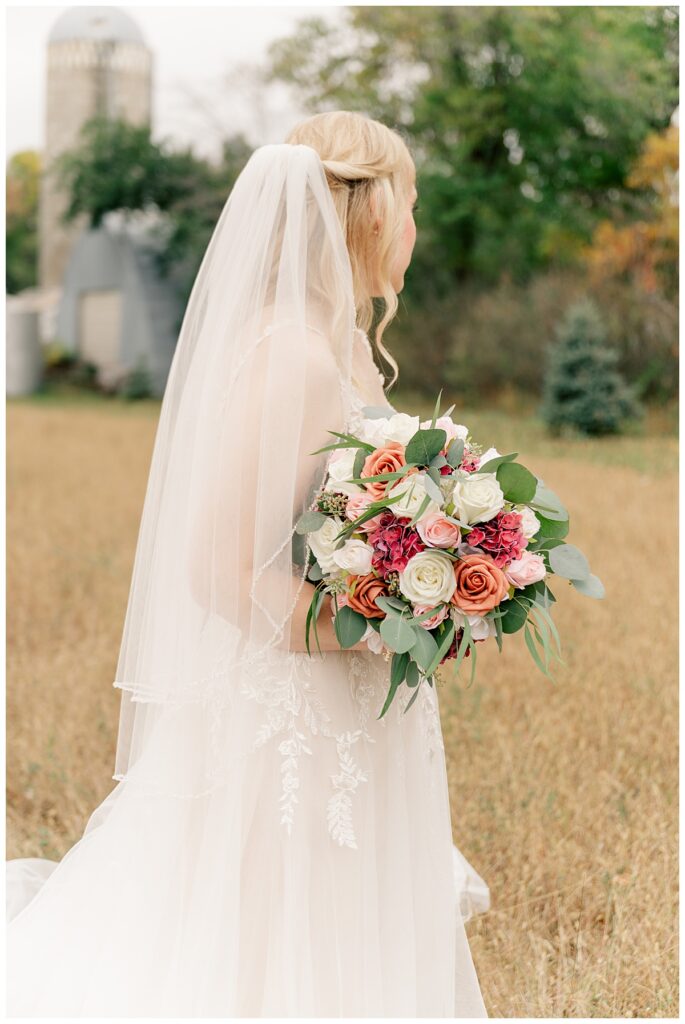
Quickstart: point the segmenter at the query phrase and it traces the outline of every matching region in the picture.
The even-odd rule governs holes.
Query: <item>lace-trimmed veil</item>
[[[268,661],[288,662],[292,612],[304,583],[307,545],[298,555],[294,525],[323,482],[330,453],[309,454],[334,440],[330,430],[343,431],[348,420],[355,309],[349,255],[319,155],[308,145],[268,144],[255,149],[230,192],[197,274],[184,317],[163,400],[151,464],[115,681],[122,694],[114,779],[135,778],[148,789],[190,796],[201,793],[226,777],[235,759],[249,752],[259,721],[254,705],[239,697],[240,673],[260,671]]]

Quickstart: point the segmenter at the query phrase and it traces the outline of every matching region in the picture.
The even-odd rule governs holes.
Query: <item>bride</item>
[[[388,686],[389,664],[362,641],[350,650],[339,650],[328,602],[317,621],[321,649],[306,653],[303,634],[313,586],[306,578],[308,547],[293,526],[326,478],[333,431],[356,431],[365,407],[392,416],[368,336],[374,295],[387,303],[382,328],[394,314],[416,235],[411,205],[416,197],[414,164],[401,134],[363,115],[338,110],[304,120],[283,143],[256,148],[228,196],[193,285],[162,403],[140,529],[116,678],[122,696],[113,790],[93,813],[81,838],[60,862],[31,858],[7,862],[9,1016],[282,1016],[487,1017],[463,922],[489,906],[488,888],[452,843],[445,757],[435,688],[423,686],[408,713],[398,695],[383,719],[378,718]]]

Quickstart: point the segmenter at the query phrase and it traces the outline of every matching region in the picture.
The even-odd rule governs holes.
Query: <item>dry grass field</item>
[[[459,416],[480,440],[518,456],[564,499],[571,513],[570,540],[582,548],[608,591],[604,602],[585,598],[562,580],[552,584],[565,666],[554,665],[555,684],[536,670],[520,633],[505,640],[504,654],[479,644],[477,681],[448,679],[440,689],[455,842],[491,886],[492,909],[466,925],[489,1013],[493,1017],[677,1017],[678,761],[677,650],[678,632],[677,441],[673,431],[598,440],[547,440],[532,419],[464,411]],[[111,789],[119,695],[112,687],[159,405],[154,402],[128,406],[93,400],[69,403],[36,400],[8,402],[7,596],[8,856],[61,857],[79,837],[89,814]]]

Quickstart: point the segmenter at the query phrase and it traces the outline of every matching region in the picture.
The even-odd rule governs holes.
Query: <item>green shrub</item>
[[[625,419],[642,417],[643,411],[632,388],[627,385],[617,369],[618,353],[606,344],[606,331],[596,304],[588,297],[571,304],[556,331],[556,341],[547,349],[547,363],[543,387],[543,398],[538,411],[552,434],[559,434],[564,426],[568,426],[585,435],[602,435],[620,432],[621,424]]]
[[[133,401],[152,397],[152,391],[150,375],[145,359],[140,357],[135,366],[125,377],[120,387],[120,394],[122,398],[128,401]]]

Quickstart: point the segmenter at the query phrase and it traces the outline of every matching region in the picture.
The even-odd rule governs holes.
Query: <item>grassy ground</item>
[[[648,434],[599,440],[547,439],[539,424],[512,412],[454,411],[480,441],[514,452],[567,502],[571,516],[571,540],[580,546],[608,590],[604,601],[587,600],[561,580],[552,586],[565,666],[555,666],[556,684],[537,672],[520,634],[506,639],[504,656],[479,644],[477,680],[466,690],[467,677],[447,679],[440,689],[455,842],[491,886],[492,910],[466,926],[489,1013],[492,1017],[677,1016],[677,622],[677,447],[672,414],[652,414]],[[48,397],[8,402],[7,594],[8,676],[8,856],[62,856],[79,837],[89,814],[111,789],[119,695],[112,687],[159,404]],[[397,408],[410,408],[411,396],[390,397]]]

